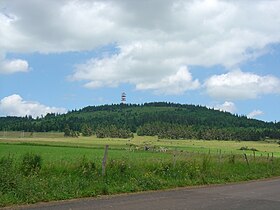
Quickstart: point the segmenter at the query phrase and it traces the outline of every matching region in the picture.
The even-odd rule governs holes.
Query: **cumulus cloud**
[[[200,84],[198,80],[193,80],[192,76],[186,66],[180,66],[174,61],[170,61],[159,58],[155,60],[147,60],[147,54],[142,54],[142,50],[149,50],[153,51],[153,47],[143,49],[143,44],[138,43],[133,46],[123,48],[120,54],[100,59],[93,59],[84,64],[76,66],[76,72],[72,75],[71,79],[76,80],[83,80],[88,81],[85,85],[85,87],[92,88],[97,88],[107,86],[114,87],[122,83],[127,83],[134,84],[138,90],[151,90],[156,93],[171,94],[181,94],[187,90],[193,90],[199,88]],[[131,55],[132,50],[134,54],[133,59]],[[175,62],[178,65],[174,65]]]
[[[159,82],[151,83],[144,82],[136,84],[136,88],[140,90],[153,90],[157,93],[172,94],[172,95],[177,94],[181,94],[185,92],[187,90],[192,90],[196,89],[200,87],[200,84],[198,80],[193,80],[191,75],[187,68],[186,67],[182,67],[175,73],[177,74],[172,75],[162,78]]]
[[[254,118],[260,115],[263,115],[264,114],[263,111],[259,110],[254,110],[248,114],[247,117],[250,118]]]
[[[258,0],[253,3],[249,0],[239,1],[206,0],[198,1],[188,1],[172,0],[168,1],[156,0],[147,2],[143,1],[117,0],[99,1],[100,0],[91,1],[61,0],[63,1],[50,0],[46,2],[30,0],[23,1],[3,0],[1,4],[2,8],[0,19],[3,24],[1,36],[9,42],[1,43],[8,49],[29,51],[51,52],[75,50],[89,50],[97,46],[113,42],[123,44],[143,40],[155,40],[162,44],[167,41],[178,40],[185,44],[184,48],[196,57],[204,51],[203,58],[208,58],[206,63],[214,63],[218,61],[223,63],[221,59],[227,58],[225,62],[230,65],[241,60],[252,53],[268,44],[279,41],[280,28],[276,27],[279,23],[278,9],[280,5],[280,1],[270,1]],[[199,48],[192,49],[193,45]],[[223,52],[215,50],[220,48]]]
[[[5,74],[10,74],[18,72],[27,72],[29,70],[28,66],[28,62],[24,60],[18,59],[15,59],[11,60],[0,60],[0,73]]]
[[[262,76],[253,73],[247,72],[243,72],[239,70],[237,70],[224,74],[211,76],[209,79],[207,79],[204,85],[208,94],[212,97],[224,99],[228,100],[245,99],[253,99],[258,97],[264,94],[280,93],[280,79],[276,77],[268,75]]]
[[[147,84],[148,89],[161,92],[163,88],[158,84],[162,81],[170,87],[169,82],[176,76],[181,66],[188,66],[193,65],[206,66],[221,65],[227,68],[232,68],[237,66],[242,62],[255,58],[267,52],[270,45],[280,42],[279,12],[280,0],[271,1],[261,0],[254,1],[248,0],[239,0],[235,1],[217,0],[186,1],[176,0],[164,1],[160,0],[144,1],[118,0],[99,1],[53,0],[45,1],[25,0],[27,1],[3,0],[0,8],[6,8],[0,12],[0,48],[5,52],[37,52],[46,53],[91,50],[97,47],[112,44],[120,50],[111,56],[98,59],[94,58],[78,66],[72,76],[73,80],[85,80],[85,87],[116,86],[122,82],[135,84],[137,89],[143,84]],[[187,81],[187,85],[178,85],[176,93],[188,90],[194,86]],[[100,75],[105,76],[106,80],[100,79]]]
[[[137,41],[148,40],[156,42],[160,45],[176,40],[178,42],[177,46],[167,46],[163,49],[167,54],[170,50],[175,53],[175,57],[179,55],[186,58],[190,64],[199,64],[210,65],[215,64],[232,65],[255,56],[262,51],[266,45],[279,42],[280,35],[279,23],[278,9],[280,5],[280,1],[270,1],[258,0],[253,3],[249,0],[239,1],[223,1],[213,0],[191,1],[169,0],[171,1],[154,0],[149,2],[124,0],[92,1],[87,0],[83,1],[67,0],[57,1],[53,0],[43,1],[25,0],[27,1],[3,0],[1,4],[5,11],[0,12],[1,29],[0,38],[6,41],[0,44],[7,50],[16,51],[62,52],[72,50],[90,50],[98,46],[110,43],[117,43],[121,46]],[[153,12],[157,10],[162,12]]]
[[[29,101],[25,101],[22,97],[16,94],[14,94],[3,98],[0,102],[0,114],[6,116],[27,116],[31,115],[33,117],[44,116],[48,113],[65,113],[66,109],[63,108],[49,107],[38,102]]]
[[[232,113],[236,112],[236,107],[234,103],[232,102],[226,101],[222,104],[219,104],[215,106],[214,105],[214,109],[218,110]]]

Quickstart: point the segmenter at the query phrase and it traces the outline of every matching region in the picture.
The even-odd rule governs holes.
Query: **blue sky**
[[[280,1],[258,0],[253,2],[248,0],[232,1],[213,0],[185,1],[172,0],[134,1],[125,0],[105,1],[71,1],[1,0],[0,6],[0,116],[20,116],[31,115],[35,117],[51,112],[63,113],[68,110],[77,109],[90,105],[120,103],[121,92],[127,92],[127,103],[140,103],[156,101],[164,101],[188,104],[198,104],[266,121],[280,121],[280,111],[278,107],[280,102],[280,15],[277,8],[280,8]]]

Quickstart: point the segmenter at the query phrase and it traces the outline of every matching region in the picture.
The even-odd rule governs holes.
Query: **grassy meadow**
[[[150,150],[155,149],[164,148],[170,151],[177,150],[182,150],[188,152],[210,153],[219,153],[219,150],[226,154],[241,154],[245,153],[252,154],[251,148],[256,148],[255,155],[259,156],[263,155],[264,156],[271,152],[276,157],[280,157],[280,148],[278,142],[273,140],[261,141],[226,141],[210,140],[212,141],[204,140],[170,140],[158,139],[155,135],[154,137],[148,136],[136,136],[132,139],[121,139],[107,138],[85,137],[81,136],[78,138],[64,138],[63,133],[53,132],[32,133],[28,132],[6,132],[0,131],[0,143],[15,144],[54,146],[59,146],[91,148],[104,148],[105,145],[109,145],[111,149],[132,150],[142,150],[146,146],[150,148]],[[242,147],[250,149],[245,151],[240,150]]]
[[[0,132],[0,206],[7,206],[17,204],[33,203],[43,201],[57,200],[100,195],[163,189],[175,187],[219,183],[225,183],[271,177],[280,175],[280,147],[276,141],[251,142],[182,140],[160,140],[156,137],[144,137],[136,136],[132,139],[100,139],[93,137],[65,138],[62,133],[46,133]],[[106,174],[102,177],[102,162],[105,145],[109,145]],[[242,147],[248,149],[242,151]],[[256,150],[254,153],[251,149]]]

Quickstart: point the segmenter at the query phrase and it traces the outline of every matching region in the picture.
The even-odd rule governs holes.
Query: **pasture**
[[[178,151],[208,153],[213,153],[213,154],[221,152],[224,154],[243,154],[244,152],[250,155],[253,153],[251,149],[255,149],[255,156],[265,156],[269,153],[273,153],[274,157],[280,157],[280,148],[278,142],[273,140],[261,141],[221,141],[213,140],[209,141],[205,140],[175,140],[159,139],[155,136],[139,136],[135,135],[135,137],[131,139],[96,138],[95,136],[87,137],[80,136],[79,138],[64,137],[63,133],[51,132],[34,133],[26,132],[6,132],[6,134],[2,131],[0,134],[0,143],[15,144],[21,144],[55,146],[75,147],[84,148],[98,148],[102,149],[105,145],[109,145],[110,149],[119,150],[143,150],[144,147],[154,151],[163,148],[169,151]],[[249,150],[239,150],[242,148],[246,148]],[[0,155],[1,153],[1,147],[0,149]]]

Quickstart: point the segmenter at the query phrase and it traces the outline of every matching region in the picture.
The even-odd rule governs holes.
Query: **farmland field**
[[[252,148],[256,149],[255,155],[267,155],[267,153],[272,153],[276,157],[280,157],[280,148],[276,141],[268,140],[270,141],[221,141],[213,140],[209,141],[203,140],[168,140],[158,139],[157,137],[145,136],[136,136],[132,139],[97,138],[93,136],[90,137],[68,138],[63,137],[63,133],[50,132],[44,133],[35,133],[31,136],[29,132],[24,132],[24,138],[22,132],[10,132],[4,136],[4,132],[0,132],[0,154],[7,153],[7,150],[3,151],[2,146],[4,144],[17,144],[21,145],[26,144],[33,145],[74,147],[85,148],[104,148],[105,145],[109,145],[111,149],[126,150],[133,150],[137,149],[142,150],[146,146],[152,150],[153,148],[158,149],[161,147],[170,151],[177,150],[182,150],[188,152],[193,152],[210,153],[217,153],[222,149],[222,153],[231,154],[242,154],[245,152],[252,155]],[[246,151],[239,150],[243,147],[246,148],[250,149]]]
[[[43,201],[55,200],[129,192],[163,189],[181,186],[231,182],[263,178],[280,175],[280,149],[277,141],[266,141],[258,142],[183,140],[165,140],[147,136],[143,137],[136,136],[132,139],[117,139],[89,137],[70,138],[63,137],[63,133],[43,133],[1,132],[0,140],[0,206],[6,206],[16,204],[32,203]],[[109,145],[106,175],[102,176],[101,171],[105,145]]]

